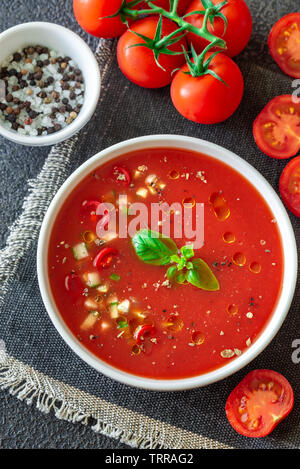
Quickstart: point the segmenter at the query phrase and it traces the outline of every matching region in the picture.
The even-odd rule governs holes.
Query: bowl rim
[[[37,252],[37,264],[38,280],[42,298],[49,316],[55,327],[64,340],[78,356],[95,369],[103,374],[124,384],[149,390],[164,391],[174,391],[185,390],[203,386],[216,382],[233,374],[248,364],[262,352],[275,336],[282,324],[288,312],[293,298],[297,276],[297,248],[293,229],[288,214],[279,197],[267,180],[251,165],[233,152],[213,143],[198,138],[176,135],[166,135],[162,134],[139,137],[120,142],[99,152],[85,162],[73,172],[63,184],[54,197],[46,213],[41,227]],[[271,317],[256,341],[242,354],[221,367],[207,373],[187,378],[171,379],[157,379],[140,376],[125,372],[101,360],[84,347],[71,332],[58,311],[50,289],[47,264],[48,246],[51,230],[57,214],[66,198],[84,177],[88,175],[92,170],[117,156],[139,149],[156,148],[186,149],[202,153],[222,161],[244,176],[252,185],[264,187],[264,193],[257,189],[265,201],[276,218],[282,241],[284,265],[283,281],[280,296]],[[268,201],[267,197],[272,200],[272,207]]]
[[[11,36],[17,34],[21,35],[25,31],[32,30],[35,28],[43,28],[49,34],[54,35],[59,31],[67,37],[69,41],[76,43],[78,48],[80,47],[84,49],[89,65],[89,75],[94,75],[95,86],[93,88],[93,101],[89,107],[83,112],[81,111],[73,122],[61,130],[52,134],[44,136],[39,136],[21,135],[15,131],[5,128],[0,121],[0,135],[13,142],[28,146],[49,146],[63,141],[69,138],[83,128],[91,118],[95,110],[99,100],[101,88],[101,77],[98,63],[93,52],[84,40],[77,34],[64,26],[49,22],[36,21],[23,23],[11,27],[0,33],[0,45],[4,44]],[[62,53],[64,47],[62,44]],[[87,98],[84,95],[84,100]]]

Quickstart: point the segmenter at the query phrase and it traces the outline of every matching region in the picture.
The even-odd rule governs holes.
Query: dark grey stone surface
[[[30,407],[11,396],[5,391],[0,390],[0,448],[127,448],[117,441],[95,433],[91,429],[80,424],[73,424],[58,420],[52,413],[45,415],[38,411],[34,405]],[[0,249],[4,246],[9,227],[17,217],[21,209],[23,200],[28,190],[27,179],[36,177],[49,153],[50,147],[39,148],[23,147],[0,138],[0,180],[8,183],[0,185]],[[0,32],[17,24],[30,21],[48,21],[63,25],[71,29],[83,37],[94,51],[99,40],[84,33],[75,20],[73,13],[71,0],[0,0]]]

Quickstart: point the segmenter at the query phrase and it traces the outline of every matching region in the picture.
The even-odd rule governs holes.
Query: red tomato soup
[[[184,150],[161,148],[138,151],[123,155],[93,171],[69,195],[55,221],[50,241],[48,258],[50,283],[58,310],[75,337],[92,353],[109,364],[127,372],[146,377],[169,379],[190,377],[208,372],[222,366],[243,353],[258,338],[271,316],[281,291],[283,272],[283,258],[280,234],[274,216],[254,186],[232,168],[209,156]],[[219,289],[212,291],[204,290],[186,282],[180,284],[167,279],[166,275],[169,265],[154,265],[146,263],[138,257],[130,237],[104,235],[105,241],[97,236],[96,227],[100,219],[105,226],[108,210],[102,217],[96,213],[100,203],[109,202],[115,206],[117,215],[120,211],[126,213],[133,202],[143,202],[150,211],[151,203],[181,203],[187,199],[192,207],[195,202],[204,204],[204,245],[199,249],[194,249],[195,258],[203,259],[219,283]],[[174,212],[170,212],[171,236],[179,249],[191,241],[183,237],[177,239],[171,235]],[[128,206],[118,204],[119,194],[128,196]],[[128,215],[128,223],[135,217]]]

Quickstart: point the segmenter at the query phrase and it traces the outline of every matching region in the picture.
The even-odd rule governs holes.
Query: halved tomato
[[[268,40],[269,49],[272,56],[282,70],[289,75],[296,78],[300,78],[300,13],[291,13],[281,18],[273,27],[270,32]]]
[[[298,217],[300,217],[300,155],[289,162],[282,172],[279,183],[279,188],[281,196],[284,202],[288,209]]]
[[[256,143],[263,152],[269,156],[280,159],[288,158],[295,155],[300,148],[300,103],[294,103],[292,95],[281,95],[271,100],[260,113],[254,122],[253,128],[253,132]]]
[[[252,371],[248,374],[243,379],[230,394],[226,403],[225,410],[230,424],[237,432],[244,436],[258,438],[263,437],[271,433],[276,426],[281,421],[291,412],[294,402],[294,396],[292,388],[288,381],[280,374],[274,371],[261,369]]]

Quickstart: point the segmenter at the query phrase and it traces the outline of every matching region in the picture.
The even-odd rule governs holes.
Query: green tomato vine
[[[170,0],[170,6],[169,11],[157,6],[150,1],[152,0],[145,0],[149,8],[139,9],[135,8],[142,3],[142,0],[134,0],[128,3],[123,0],[121,7],[112,17],[119,15],[123,22],[128,24],[128,18],[136,20],[147,15],[158,15],[159,19],[154,40],[143,35],[133,32],[144,42],[135,44],[131,47],[140,46],[147,47],[153,51],[157,65],[162,68],[159,62],[159,54],[165,54],[174,55],[184,53],[189,69],[188,73],[194,76],[200,76],[206,74],[210,74],[222,81],[217,75],[212,72],[209,68],[211,61],[216,54],[226,49],[226,42],[221,38],[216,36],[208,30],[208,21],[213,27],[214,17],[220,17],[224,22],[224,35],[227,27],[227,20],[225,16],[222,12],[223,7],[229,2],[225,0],[216,5],[213,4],[212,0],[201,0],[205,10],[192,12],[184,16],[179,16],[177,12],[179,0]],[[183,52],[175,52],[168,48],[179,40],[189,32],[190,32],[202,37],[209,43],[201,54],[197,55],[192,45],[191,50],[192,59],[191,60],[188,53],[184,48]],[[178,29],[166,36],[162,37],[162,18],[165,17],[178,25]],[[186,21],[186,17],[190,16],[195,14],[200,14],[204,16],[202,28],[198,28]],[[205,59],[206,53],[217,46],[218,50],[208,59]]]

